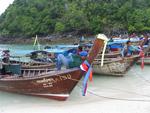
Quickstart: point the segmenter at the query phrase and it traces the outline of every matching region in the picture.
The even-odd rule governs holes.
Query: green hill
[[[150,30],[150,0],[15,0],[0,17],[0,36],[9,37],[31,37],[36,35],[46,36],[53,33],[62,33],[76,31],[86,33],[86,32],[95,34],[101,32],[108,33],[125,31],[132,32],[141,32]]]

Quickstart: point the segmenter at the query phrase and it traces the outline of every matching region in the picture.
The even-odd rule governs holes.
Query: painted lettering
[[[54,78],[44,78],[40,80],[37,80],[36,83],[41,84],[42,84],[44,88],[49,87],[53,87],[53,84],[58,82],[66,80],[71,79],[71,75],[69,74],[61,76],[57,76]]]

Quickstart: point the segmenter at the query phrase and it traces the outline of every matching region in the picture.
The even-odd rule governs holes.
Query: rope
[[[87,92],[88,93],[95,96],[100,98],[104,98],[114,100],[128,101],[132,101],[145,102],[150,102],[150,100],[138,99],[131,99],[123,98],[111,97],[105,96],[98,94],[93,91],[88,89]],[[77,86],[80,88],[81,88],[81,86]],[[143,94],[142,96],[144,96]],[[147,97],[146,95],[145,97]],[[149,97],[149,96],[148,95],[148,97]]]
[[[87,90],[88,93],[98,97],[103,98],[114,100],[128,101],[132,101],[145,102],[150,102],[150,100],[147,100],[141,99],[142,100],[138,99],[131,99],[123,98],[111,97],[100,95],[93,92],[94,91]]]
[[[134,99],[127,99],[121,98],[109,97],[101,95],[96,94],[95,92],[88,89],[87,92],[90,94],[100,97],[109,99],[118,100],[132,101],[144,101],[148,102],[146,101],[150,102],[150,100],[146,100],[142,99],[144,100]],[[120,89],[112,88],[108,88],[107,86],[107,89],[117,90],[120,91],[130,94],[134,94],[139,96],[148,97],[150,98],[150,96],[148,95],[140,94],[136,92],[124,91]],[[76,85],[81,89],[82,89],[81,84],[83,83],[81,81],[76,79],[71,79],[71,78],[69,79],[77,82],[79,82],[80,85]],[[103,87],[104,87],[104,86],[103,85]]]
[[[150,102],[150,100],[138,99],[131,99],[123,98],[111,97],[100,95],[95,93],[94,91],[87,89],[87,93],[91,94],[98,97],[103,98],[115,100],[128,101],[132,101],[145,102]],[[150,97],[149,95],[140,94],[136,92],[125,91],[121,89],[111,88],[106,87],[108,88],[106,89],[111,89],[116,90],[127,93],[128,94],[132,94],[145,97]],[[82,89],[81,85],[82,86],[81,84],[83,83],[79,80],[70,78],[70,80],[72,80],[80,83],[79,84],[78,86],[77,84],[78,87]],[[149,82],[150,84],[150,81]]]
[[[149,95],[142,94],[135,92],[133,92],[125,90],[114,88],[111,87],[111,88],[104,86],[100,85],[103,87],[108,88],[106,89],[116,90],[130,94],[133,94],[146,97],[150,97]]]
[[[134,75],[139,78],[149,84],[150,84],[150,80],[148,80],[142,76],[139,76],[141,75],[137,73],[136,70],[133,69],[130,71],[134,70],[132,71],[136,74]],[[135,66],[138,67],[138,66],[135,62]]]

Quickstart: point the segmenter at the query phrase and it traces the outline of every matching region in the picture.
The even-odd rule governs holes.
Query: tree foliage
[[[31,37],[37,35],[45,36],[54,33],[61,33],[73,31],[87,31],[91,33],[96,33],[103,32],[108,33],[124,31],[132,32],[136,32],[149,31],[150,29],[150,0],[15,0],[0,17],[0,36],[17,37]]]

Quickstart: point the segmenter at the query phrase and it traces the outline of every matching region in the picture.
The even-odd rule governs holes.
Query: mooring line
[[[111,97],[100,95],[93,92],[94,91],[87,90],[87,92],[98,97],[103,98],[114,100],[128,101],[132,101],[145,102],[150,102],[150,100],[147,100],[141,99],[142,100],[138,99],[131,99],[123,98]]]
[[[148,80],[142,76],[141,76],[135,71],[132,69],[131,72],[133,70],[133,71],[135,74],[135,76],[139,78],[149,84],[150,84],[150,80]],[[135,67],[138,67],[137,63],[136,65],[135,63]]]
[[[97,94],[93,91],[88,89],[87,88],[87,93],[94,95],[101,98],[111,99],[116,100],[129,101],[133,101],[146,102],[150,102],[150,100],[138,99],[130,99],[124,98],[110,97]],[[120,89],[115,88],[111,88],[107,87],[107,89],[116,90],[127,93],[128,94],[132,94],[136,95],[150,98],[150,96],[148,95],[140,94],[136,92],[127,91]],[[137,71],[134,71],[136,75],[137,76],[139,76],[137,77],[143,80],[148,83],[150,83],[150,81],[146,79],[143,77],[142,77],[135,72]],[[77,86],[82,89],[82,82],[79,80],[73,79],[69,79],[77,82],[78,82],[78,85]]]
[[[150,100],[138,99],[131,99],[123,98],[119,98],[115,97],[105,96],[98,94],[95,92],[91,90],[87,89],[87,93],[88,93],[97,97],[102,98],[114,100],[127,101],[131,101],[144,102],[150,102]],[[81,89],[81,86],[77,86],[80,87]]]

